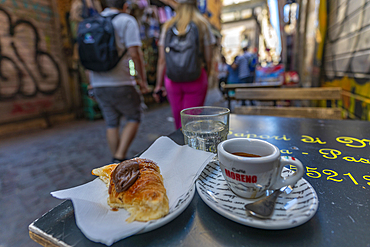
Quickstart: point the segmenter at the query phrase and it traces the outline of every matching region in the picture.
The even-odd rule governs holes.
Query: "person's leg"
[[[111,93],[112,89],[111,88],[103,87],[102,88],[98,87],[99,88],[94,88],[95,97],[98,103],[103,115],[103,117],[106,123],[106,136],[109,148],[113,156],[117,149],[119,142],[119,121],[120,115],[117,111],[114,106],[114,102],[112,102],[112,97]]]
[[[167,97],[171,106],[171,108],[175,122],[175,126],[178,130],[181,126],[181,120],[180,113],[183,108],[183,94],[181,90],[181,85],[184,83],[177,83],[173,82],[165,76],[165,85],[167,92]]]
[[[250,76],[246,78],[246,83],[253,83],[254,81],[253,82],[253,78],[254,77]]]
[[[140,124],[140,122],[132,121],[128,121],[122,130],[119,141],[118,146],[115,151],[114,154],[114,158],[120,160],[126,159],[126,155],[129,148],[136,135],[137,132]],[[118,132],[117,134],[117,138],[119,136]]]
[[[125,86],[121,87],[114,89],[116,94],[114,101],[115,101],[114,105],[118,112],[126,117],[127,121],[120,134],[116,133],[119,139],[116,150],[113,154],[113,159],[118,160],[122,160],[126,159],[127,152],[129,148],[137,133],[140,124],[142,112],[141,103],[141,95],[135,87],[131,86]]]
[[[239,77],[239,83],[248,83],[248,82],[247,78],[244,78],[240,79]]]
[[[245,77],[247,78],[240,79],[240,83],[252,83],[253,81],[252,82],[251,77]],[[241,100],[241,104],[242,106],[246,106],[246,100]],[[250,102],[250,105],[254,105],[253,101],[252,100],[248,101]]]
[[[113,155],[114,155],[117,149],[119,141],[119,129],[117,128],[107,128],[106,133],[107,140],[109,148],[112,154]]]
[[[193,107],[203,106],[205,101],[206,96],[208,87],[208,78],[205,70],[203,68],[201,76],[196,81],[183,84],[184,99],[183,100],[183,109]]]
[[[254,77],[251,76],[247,77],[247,83],[253,83],[254,81],[253,82],[253,78]],[[250,100],[250,105],[254,106],[255,105],[253,100]]]

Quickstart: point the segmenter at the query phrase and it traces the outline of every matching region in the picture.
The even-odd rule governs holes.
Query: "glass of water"
[[[217,147],[219,143],[227,139],[227,137],[229,130],[229,119],[230,111],[228,108],[207,106],[200,107],[188,108],[181,111],[181,115],[182,131],[184,135],[185,144],[186,144],[193,148],[215,153],[217,153]]]

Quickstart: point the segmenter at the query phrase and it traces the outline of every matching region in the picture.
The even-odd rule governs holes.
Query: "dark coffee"
[[[247,153],[243,152],[234,152],[231,154],[244,157],[262,157],[262,156],[254,154]]]

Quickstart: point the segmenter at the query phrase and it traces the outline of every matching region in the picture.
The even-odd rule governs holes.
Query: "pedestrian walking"
[[[253,78],[252,74],[250,70],[250,63],[252,59],[252,54],[248,51],[249,47],[248,45],[247,45],[242,48],[243,50],[243,54],[239,56],[238,57],[234,64],[232,66],[233,69],[238,69],[238,76],[241,83],[253,83]]]
[[[176,9],[176,15],[164,24],[161,33],[159,43],[159,56],[157,66],[157,80],[153,95],[156,101],[160,102],[160,95],[167,96],[170,103],[175,122],[175,127],[180,129],[181,125],[180,111],[186,108],[201,106],[204,104],[208,86],[208,78],[211,70],[212,54],[212,45],[216,43],[215,37],[212,34],[209,22],[202,16],[198,9],[196,0],[179,0]]]
[[[226,84],[227,82],[228,69],[228,65],[224,56],[221,56],[221,60],[219,64],[218,65],[218,76],[219,88],[222,93],[224,93],[222,89],[222,83]]]
[[[141,93],[148,93],[148,87],[141,46],[140,34],[138,24],[135,18],[127,13],[128,3],[124,0],[106,0],[107,7],[101,13],[102,16],[115,16],[112,20],[112,24],[114,29],[116,45],[118,52],[121,56],[120,60],[114,68],[108,71],[90,71],[90,84],[93,89],[94,95],[102,111],[104,119],[106,123],[106,133],[108,144],[113,156],[112,162],[120,162],[127,158],[126,155],[128,149],[135,137],[140,124],[142,112],[142,97]],[[129,60],[133,60],[138,76],[136,79],[130,74],[129,64]],[[127,122],[120,134],[120,120],[122,116],[126,117]],[[141,94],[136,87],[137,83],[140,86]]]
[[[234,84],[241,83],[240,79],[239,81],[239,76],[238,69],[233,69],[233,65],[234,65],[238,57],[239,56],[235,56],[232,64],[228,65],[227,66],[227,84]],[[233,97],[235,94],[235,90],[229,90],[225,92],[225,96]]]
[[[231,65],[227,65],[227,82],[228,84],[232,84],[241,83],[239,79],[239,76],[238,69],[233,69],[233,65],[234,65],[238,57],[239,56],[235,56],[232,64]]]
[[[246,45],[242,48],[243,50],[243,54],[237,57],[235,61],[232,66],[233,69],[237,69],[238,71],[238,78],[240,83],[253,83],[254,78],[252,70],[252,63],[254,63],[254,55],[253,55],[248,51],[249,47],[250,46]],[[246,101],[242,99],[242,105],[246,105]],[[250,105],[254,105],[254,101],[249,101]]]

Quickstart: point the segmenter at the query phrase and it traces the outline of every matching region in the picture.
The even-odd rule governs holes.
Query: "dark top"
[[[238,73],[238,69],[234,69],[230,66],[232,65],[227,65],[228,76],[227,77],[227,83],[230,84],[241,83],[240,79],[239,81]]]

